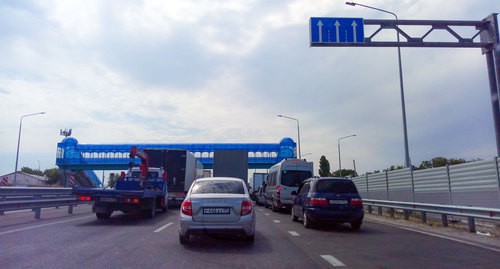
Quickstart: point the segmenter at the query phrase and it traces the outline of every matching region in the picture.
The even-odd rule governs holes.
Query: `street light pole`
[[[20,121],[18,136],[17,151],[16,155],[16,159],[14,175],[14,185],[16,185],[17,176],[18,160],[19,154],[20,142],[22,126],[22,122],[23,118],[27,117],[41,114],[45,114],[47,112],[40,112],[36,113],[28,114],[21,116]]]
[[[354,135],[345,136],[338,139],[338,147],[339,163],[339,169],[340,177],[342,177],[341,162],[340,144],[340,140],[343,139],[351,137],[356,136],[356,134],[352,134]]]
[[[301,159],[301,155],[300,138],[300,133],[299,120],[295,118],[290,117],[283,115],[276,115],[279,117],[288,118],[286,119],[295,120],[297,123],[298,141],[298,159]]]
[[[409,155],[408,137],[407,130],[406,111],[405,106],[404,87],[402,69],[401,50],[400,45],[400,38],[399,31],[397,31],[397,39],[398,47],[397,45],[398,52],[399,74],[400,86],[401,104],[402,108],[403,128],[404,136],[405,158],[405,167],[408,168],[411,166],[411,161]],[[346,2],[346,5],[355,6],[359,6],[375,10],[393,15],[398,22],[398,18],[395,13],[382,9],[366,5],[353,2]]]

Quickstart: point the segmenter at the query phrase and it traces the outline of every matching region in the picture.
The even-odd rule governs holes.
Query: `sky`
[[[100,0],[68,1],[29,1],[0,0],[0,98],[3,112],[0,117],[0,176],[14,171],[20,122],[23,115],[40,112],[47,113],[23,118],[18,168],[25,167],[44,170],[55,167],[57,143],[62,141],[60,129],[72,129],[72,136],[83,144],[186,143],[277,143],[286,136],[297,141],[297,122],[276,116],[280,114],[299,120],[302,157],[314,162],[315,172],[319,167],[319,159],[323,155],[329,160],[332,172],[338,169],[338,146],[340,140],[342,169],[354,169],[354,163],[359,174],[404,164],[405,160],[397,52],[397,48],[337,47],[309,47],[309,18],[314,17],[330,17],[376,19],[395,19],[391,15],[359,6],[353,7],[340,0],[216,0],[122,1]],[[480,49],[402,48],[401,51],[410,159],[414,166],[436,157],[472,159],[491,159],[497,155],[486,60]],[[357,2],[394,12],[400,19],[423,20],[481,20],[491,14],[500,12],[500,2],[496,0],[365,0]],[[382,36],[394,42],[397,34],[389,32]],[[441,39],[439,33],[429,38]],[[419,33],[422,29],[407,29]]]

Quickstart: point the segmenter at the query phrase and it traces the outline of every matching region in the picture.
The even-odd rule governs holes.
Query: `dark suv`
[[[317,177],[305,180],[299,187],[298,192],[291,192],[294,197],[291,215],[293,221],[298,221],[299,218],[303,219],[303,223],[306,228],[310,228],[315,223],[350,223],[353,230],[359,230],[361,226],[364,215],[362,198],[359,194],[355,185],[351,180],[343,178],[323,177]]]

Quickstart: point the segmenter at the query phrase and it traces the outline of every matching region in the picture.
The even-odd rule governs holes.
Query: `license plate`
[[[230,208],[203,208],[203,214],[230,214]]]
[[[117,202],[117,198],[109,197],[101,197],[100,200],[102,202]]]
[[[344,205],[348,203],[348,201],[346,200],[330,200],[330,204],[337,204]]]

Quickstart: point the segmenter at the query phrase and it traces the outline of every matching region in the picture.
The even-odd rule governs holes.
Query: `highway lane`
[[[500,260],[498,252],[445,239],[402,229],[366,220],[359,232],[352,232],[347,224],[333,227],[321,227],[313,230],[304,228],[300,223],[292,222],[289,214],[273,212],[262,207],[255,207],[257,214],[257,234],[253,244],[233,238],[216,238],[208,236],[196,236],[188,246],[178,244],[178,210],[171,210],[165,214],[159,213],[156,218],[152,219],[115,213],[109,221],[98,221],[92,213],[89,206],[80,206],[69,216],[65,208],[43,210],[42,220],[34,220],[32,212],[10,213],[0,217],[0,268],[104,268],[237,268],[332,268],[336,267],[353,268],[496,268]]]

